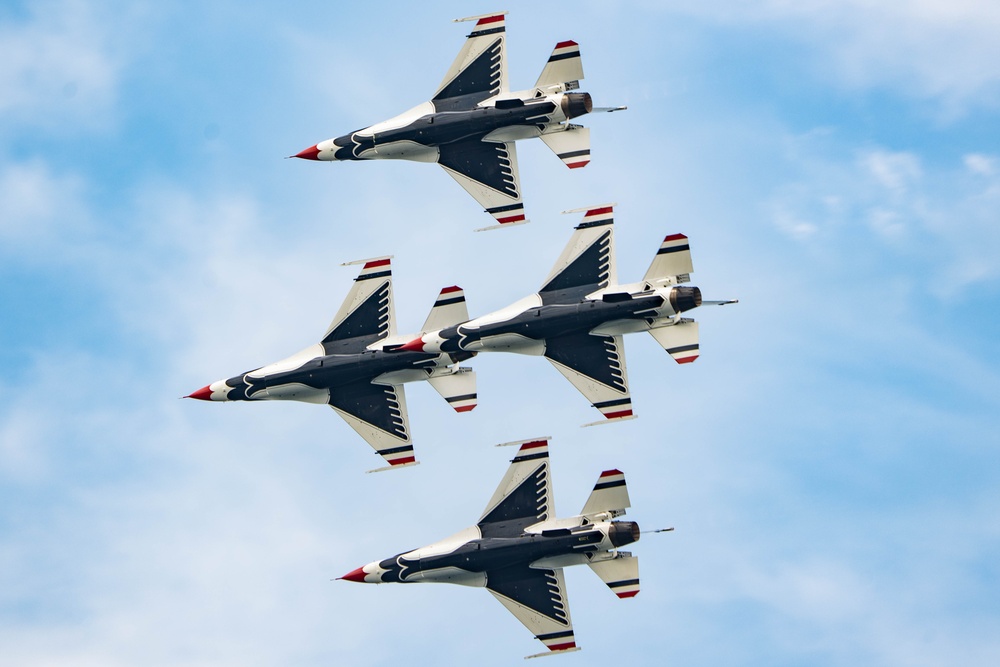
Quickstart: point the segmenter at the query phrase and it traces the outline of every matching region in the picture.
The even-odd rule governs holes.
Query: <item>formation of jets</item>
[[[623,334],[647,331],[678,364],[689,364],[699,356],[698,323],[685,315],[703,305],[725,305],[736,300],[706,301],[697,287],[687,285],[694,270],[687,235],[667,234],[640,281],[618,283],[614,243],[614,204],[603,204],[570,211],[584,214],[539,291],[499,310],[470,320],[463,289],[454,285],[441,290],[420,330],[398,335],[395,323],[390,255],[360,261],[361,269],[338,312],[318,342],[282,360],[208,385],[186,396],[212,402],[290,400],[329,405],[388,463],[378,471],[416,465],[403,384],[425,379],[456,412],[469,412],[477,406],[476,374],[463,363],[481,353],[502,352],[543,356],[565,376],[604,417],[602,423],[634,418],[624,353]],[[553,653],[577,650],[561,569],[576,564],[587,564],[621,599],[639,592],[638,560],[619,548],[640,539],[637,523],[617,520],[630,505],[624,474],[616,469],[603,472],[579,515],[555,519],[546,438],[516,442],[518,453],[476,524],[444,540],[357,568],[340,579],[362,583],[442,582],[485,587]],[[513,92],[508,88],[504,12],[459,19],[476,23],[433,98],[391,119],[309,147],[292,157],[324,161],[398,159],[440,163],[486,210],[500,227],[526,223],[518,174],[515,141],[540,137],[571,169],[585,166],[590,161],[589,130],[569,121],[596,110],[588,93],[577,92],[583,73],[578,43],[559,41],[533,88]]]

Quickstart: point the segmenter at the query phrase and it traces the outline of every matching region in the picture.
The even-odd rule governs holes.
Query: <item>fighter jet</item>
[[[378,471],[417,464],[411,440],[403,384],[424,379],[458,412],[471,411],[477,404],[475,372],[458,364],[476,354],[460,350],[453,353],[429,353],[397,350],[410,336],[398,336],[395,329],[390,256],[348,263],[364,265],[343,304],[319,342],[283,360],[203,387],[186,397],[210,401],[292,400],[329,405],[390,464]],[[454,286],[442,290],[423,326],[434,328],[468,320],[464,291]]]
[[[617,549],[638,540],[641,532],[635,522],[612,520],[623,515],[630,504],[624,474],[616,469],[602,472],[580,514],[566,519],[556,519],[546,438],[508,444],[521,446],[477,524],[441,541],[357,568],[339,579],[362,583],[387,583],[438,582],[485,587],[552,652],[577,651],[562,568],[586,563],[619,598],[634,597],[639,591],[638,558]]]
[[[594,109],[590,94],[575,91],[584,76],[578,43],[571,41],[558,42],[532,89],[511,92],[508,86],[505,29],[505,12],[455,20],[477,22],[432,99],[388,120],[315,145],[291,157],[323,161],[401,159],[439,164],[499,223],[482,229],[492,229],[526,222],[522,201],[514,141],[539,136],[570,169],[584,167],[590,160],[589,130],[568,121],[594,111],[615,111],[626,107]]]
[[[628,384],[622,337],[624,333],[647,331],[680,364],[693,362],[699,355],[698,323],[682,314],[702,305],[725,305],[737,300],[703,301],[700,288],[680,285],[689,281],[693,266],[687,237],[681,233],[666,236],[641,282],[622,284],[617,283],[613,237],[613,204],[565,212],[585,212],[584,216],[539,292],[502,309],[464,323],[423,334],[398,349],[402,351],[437,353],[496,351],[545,356],[609,421],[634,418]]]

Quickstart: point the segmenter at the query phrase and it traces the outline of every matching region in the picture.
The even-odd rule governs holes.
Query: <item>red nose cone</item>
[[[315,160],[319,160],[318,156],[319,152],[318,146],[315,145],[311,147],[303,150],[292,157],[304,159]]]
[[[210,386],[206,386],[198,390],[185,397],[186,398],[192,398],[202,400],[211,401],[212,389],[211,391]]]
[[[347,574],[339,578],[339,579],[362,583],[366,582],[365,581],[365,573],[362,567],[360,567]]]
[[[403,351],[424,352],[424,343],[422,338],[417,338],[401,346],[398,350]]]

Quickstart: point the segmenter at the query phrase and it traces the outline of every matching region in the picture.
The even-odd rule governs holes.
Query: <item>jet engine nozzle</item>
[[[608,538],[615,547],[619,547],[633,543],[639,540],[640,536],[640,530],[637,522],[625,521],[615,521],[611,523],[608,533]]]
[[[674,312],[679,313],[687,311],[699,307],[702,303],[702,294],[698,287],[685,286],[673,288],[670,292],[669,300]]]
[[[590,113],[593,109],[592,96],[588,93],[568,93],[562,96],[561,107],[563,112],[567,119],[571,119],[577,117]]]

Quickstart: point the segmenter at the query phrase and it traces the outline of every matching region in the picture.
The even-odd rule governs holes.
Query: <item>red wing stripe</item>
[[[390,465],[398,465],[415,462],[415,456],[406,457],[392,460],[389,461]]]
[[[600,476],[602,478],[617,475],[623,475],[622,471],[616,469],[612,469],[614,470],[610,470],[602,472]]]
[[[520,451],[537,448],[539,447],[543,447],[547,445],[547,441],[535,441],[523,444],[520,448]]]
[[[555,49],[564,48],[574,46],[578,46],[577,42],[570,40],[566,41],[563,41],[556,44]]]
[[[441,290],[441,294],[454,293],[452,292],[462,291],[462,288],[461,288],[457,286],[452,286],[450,287],[446,287]]]
[[[689,238],[683,234],[673,234],[665,237],[664,242],[665,243],[667,242],[680,240]]]
[[[552,651],[558,651],[576,647],[575,641],[561,644],[554,644],[547,647]]]
[[[622,417],[627,416],[631,416],[634,412],[630,409],[626,410],[620,411],[619,412],[605,413],[605,417],[608,419],[613,419]]]
[[[525,220],[525,215],[523,214],[502,218],[496,218],[498,222],[502,224],[516,222]]]
[[[364,265],[363,269],[367,269],[390,265],[390,259],[383,259],[379,260],[368,262]]]
[[[476,25],[479,26],[488,24],[493,23],[504,20],[504,15],[499,15],[483,18],[478,21]]]
[[[613,207],[605,207],[603,208],[587,210],[585,217],[597,216],[598,215],[609,214],[613,212]]]

